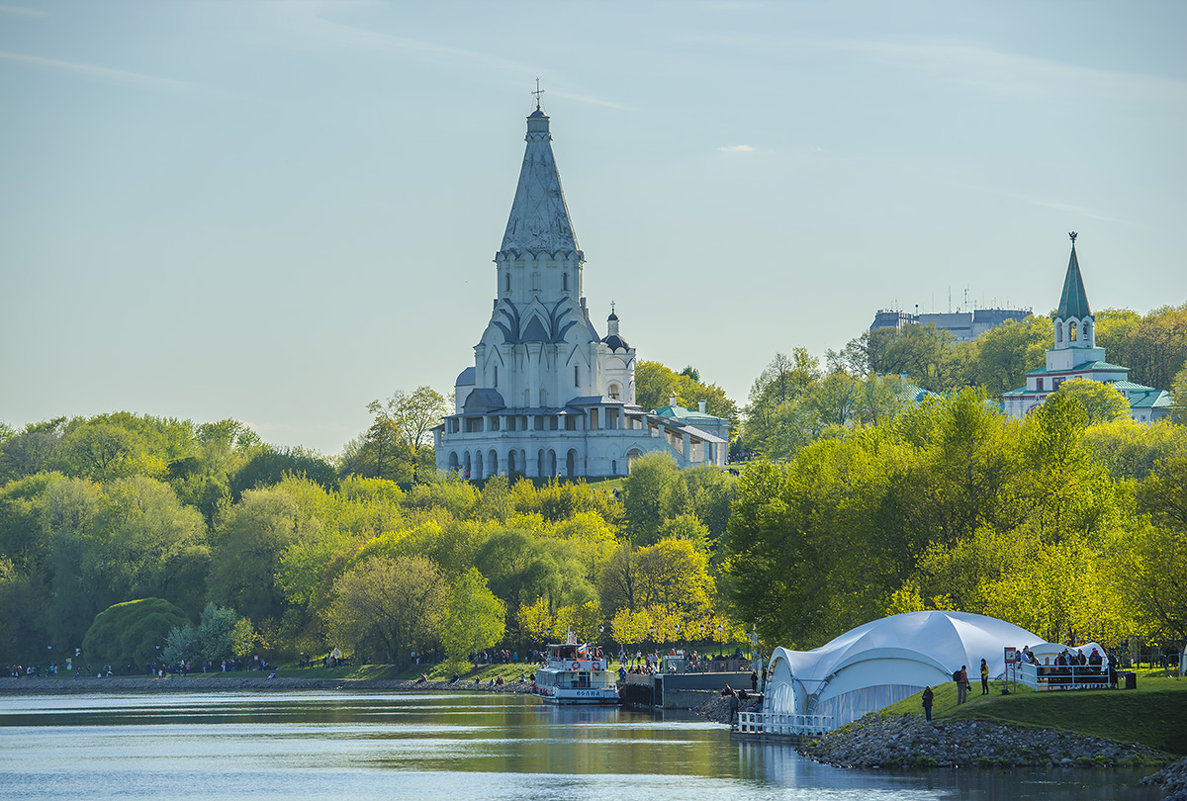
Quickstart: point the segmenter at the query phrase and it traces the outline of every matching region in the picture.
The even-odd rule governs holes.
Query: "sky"
[[[279,447],[301,445],[332,456],[368,426],[368,402],[428,384],[448,396],[488,321],[495,290],[495,264],[522,159],[524,127],[538,77],[573,226],[586,259],[583,287],[599,330],[614,300],[624,336],[645,360],[693,367],[740,403],[772,356],[801,345],[819,356],[863,333],[879,308],[1021,307],[1045,313],[1058,305],[1072,229],[1092,308],[1150,309],[1187,302],[1187,269],[1180,240],[1187,214],[1187,3],[1177,2],[611,2],[225,2],[0,0],[0,421],[16,427],[44,419],[121,410],[201,421],[239,418]]]

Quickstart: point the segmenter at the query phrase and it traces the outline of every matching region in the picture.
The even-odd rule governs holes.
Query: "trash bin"
[[[1136,689],[1136,673],[1132,672],[1127,672],[1124,676],[1125,681],[1124,686],[1125,689]]]

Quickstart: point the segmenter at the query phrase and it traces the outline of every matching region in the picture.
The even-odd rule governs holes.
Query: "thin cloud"
[[[1030,197],[1023,197],[1025,201],[1037,206],[1071,213],[1077,216],[1099,221],[1134,226],[1141,224],[1132,221],[1109,216],[1087,207]]]
[[[0,13],[6,13],[15,15],[35,17],[47,17],[49,13],[43,10],[5,4],[0,4]]]
[[[630,110],[629,107],[616,102],[599,98],[556,90],[552,90],[546,93],[558,97],[582,103],[620,110]],[[545,100],[544,105],[548,105]]]
[[[956,39],[918,39],[893,41],[853,39],[826,39],[802,42],[806,45],[867,55],[902,64],[952,83],[1012,97],[1025,96],[1040,100],[1084,91],[1127,99],[1151,99],[1187,102],[1187,81],[1160,76],[1106,70],[999,50],[971,41]]]
[[[0,59],[14,62],[32,64],[97,79],[137,86],[160,91],[192,93],[207,93],[220,91],[208,85],[144,74],[97,65],[46,58],[32,55],[0,51]]]
[[[717,148],[718,151],[731,153],[736,152],[752,152],[756,149],[750,145],[742,144],[735,145],[723,146]]]

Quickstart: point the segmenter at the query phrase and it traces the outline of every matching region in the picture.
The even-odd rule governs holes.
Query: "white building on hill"
[[[496,291],[491,317],[474,352],[474,365],[460,372],[455,387],[455,410],[434,433],[438,467],[477,481],[495,475],[596,477],[628,475],[633,460],[652,450],[671,454],[682,467],[703,464],[725,465],[729,439],[701,429],[693,421],[647,413],[635,404],[636,352],[619,333],[619,318],[611,309],[604,338],[590,321],[583,290],[583,253],[578,247],[552,152],[549,119],[539,107],[528,117],[525,155],[502,244],[494,259]]]
[[[1128,367],[1111,364],[1105,361],[1105,349],[1095,346],[1095,318],[1090,309],[1079,266],[1075,246],[1076,233],[1071,233],[1072,247],[1060,301],[1054,324],[1054,347],[1046,351],[1046,366],[1027,373],[1026,386],[1003,393],[1002,399],[1005,413],[1017,419],[1038,407],[1067,380],[1080,378],[1110,384],[1124,396],[1130,405],[1130,417],[1140,423],[1153,422],[1169,414],[1173,402],[1168,392],[1128,381]]]

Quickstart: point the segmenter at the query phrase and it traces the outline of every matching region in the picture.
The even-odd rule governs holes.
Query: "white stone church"
[[[647,412],[635,404],[636,352],[619,333],[619,319],[611,309],[604,338],[591,323],[583,291],[583,254],[577,244],[552,151],[549,118],[538,106],[528,118],[525,155],[501,247],[495,256],[496,292],[491,317],[474,352],[474,365],[460,372],[455,387],[455,409],[434,432],[437,466],[476,481],[496,475],[522,475],[530,477],[603,477],[628,475],[635,458],[656,451],[670,454],[681,467],[705,464],[724,466],[728,447],[728,427],[722,437],[696,426],[693,420]]]
[[[1003,393],[1002,399],[1005,412],[1011,417],[1019,418],[1037,408],[1067,380],[1084,379],[1110,384],[1124,396],[1130,405],[1129,417],[1140,423],[1154,422],[1169,414],[1173,403],[1168,392],[1128,381],[1129,368],[1105,362],[1105,349],[1095,346],[1095,316],[1091,313],[1078,262],[1075,246],[1076,233],[1071,233],[1072,247],[1059,306],[1054,321],[1054,346],[1046,352],[1046,366],[1026,373],[1026,386]]]

